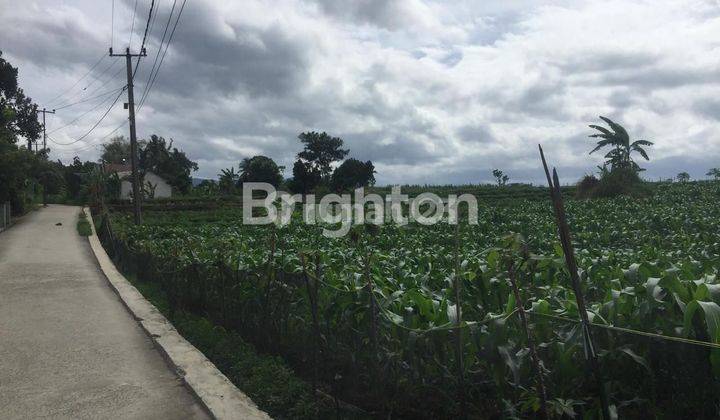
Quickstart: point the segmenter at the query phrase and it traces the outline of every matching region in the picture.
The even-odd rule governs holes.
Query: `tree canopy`
[[[130,162],[130,141],[123,136],[117,136],[110,139],[110,141],[102,145],[103,150],[100,159],[102,163],[122,164]]]
[[[42,126],[37,119],[37,107],[18,85],[17,76],[19,70],[3,59],[0,51],[0,202],[10,201],[14,212],[22,214],[37,192],[37,184],[44,185],[46,192],[60,187],[58,180],[57,165],[47,161],[47,155],[41,152],[37,154],[32,152],[32,143],[39,138]],[[21,139],[27,140],[28,148],[19,148],[16,143]]]
[[[250,158],[244,158],[239,167],[240,171],[239,179],[241,183],[244,182],[265,182],[271,184],[276,187],[280,185],[283,180],[282,173],[283,167],[279,166],[269,157],[260,155]]]
[[[298,158],[310,164],[313,171],[317,171],[321,178],[327,178],[330,174],[332,170],[332,163],[343,159],[350,151],[342,149],[344,141],[338,137],[332,137],[325,132],[319,133],[314,131],[301,133],[298,137],[304,145],[304,150],[298,154]]]
[[[371,161],[364,162],[351,158],[344,161],[340,166],[336,168],[332,175],[331,184],[337,190],[348,190],[375,184],[375,168]]]
[[[192,161],[186,156],[184,152],[176,148],[172,147],[173,142],[172,138],[169,143],[162,137],[152,135],[149,141],[145,141],[140,150],[139,165],[143,173],[150,171],[158,175],[164,179],[175,189],[181,193],[188,193],[192,185],[191,173],[198,170],[198,166],[196,162]]]
[[[152,134],[149,140],[138,140],[138,166],[142,179],[145,173],[152,172],[163,178],[170,185],[180,193],[188,193],[192,185],[191,173],[199,168],[197,163],[188,159],[184,152],[172,146],[172,139],[168,142],[162,137]],[[113,138],[107,143],[103,145],[103,151],[100,160],[105,163],[126,164],[130,162],[130,141],[121,135]]]
[[[33,103],[31,98],[27,97],[19,86],[17,81],[18,69],[2,58],[2,51],[0,51],[0,142],[14,144],[18,141],[18,136],[28,141],[28,149],[31,149],[31,144],[39,138],[42,128],[37,118],[37,105]]]

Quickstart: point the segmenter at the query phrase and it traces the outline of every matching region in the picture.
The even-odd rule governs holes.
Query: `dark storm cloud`
[[[400,13],[402,11],[401,6],[404,0],[365,0],[350,2],[344,2],[333,0],[314,0],[321,8],[324,12],[332,16],[348,20],[358,24],[369,24],[391,30],[398,29],[408,23],[404,14]]]
[[[308,45],[298,38],[293,38],[279,23],[263,28],[247,24],[228,22],[205,4],[190,2],[183,13],[181,30],[177,31],[172,41],[173,50],[163,65],[163,77],[159,79],[158,88],[170,90],[183,95],[190,93],[207,97],[217,95],[228,96],[244,93],[254,96],[271,95],[287,95],[303,84],[308,74]],[[162,35],[161,31],[155,31],[149,44],[158,44]]]
[[[53,15],[41,13],[30,15],[16,14],[6,10],[1,13],[8,13],[9,17],[2,24],[2,41],[0,49],[13,56],[47,69],[57,69],[64,72],[70,67],[82,67],[92,65],[106,48],[105,41],[85,27],[84,22],[78,20],[78,16],[66,13]],[[97,53],[89,53],[89,51],[97,51]],[[1,7],[11,7],[7,5]]]
[[[720,121],[720,100],[707,98],[697,101],[693,106],[693,110],[706,117],[710,119],[716,120]]]
[[[422,139],[419,134],[417,138],[400,135],[391,137],[381,132],[373,133],[343,135],[347,147],[351,150],[350,156],[362,160],[371,160],[376,163],[391,165],[403,165],[426,164],[436,162],[446,155],[447,150],[430,150],[427,140]],[[444,139],[433,139],[438,142],[444,143]]]
[[[488,127],[480,125],[467,125],[458,129],[457,133],[461,140],[465,142],[471,143],[488,144],[493,142],[496,140],[491,131]]]

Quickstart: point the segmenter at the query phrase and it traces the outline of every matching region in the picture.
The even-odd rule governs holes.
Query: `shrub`
[[[644,182],[636,171],[631,168],[617,167],[610,171],[603,171],[599,179],[592,175],[585,176],[577,185],[577,196],[584,198],[611,198],[621,196],[629,196],[640,197],[648,195],[648,190]]]
[[[77,229],[78,233],[82,236],[88,237],[92,235],[92,228],[85,212],[81,210],[77,224]]]
[[[600,180],[592,174],[588,174],[583,177],[577,185],[576,196],[579,198],[590,198],[599,184]]]
[[[618,168],[605,173],[600,179],[600,181],[594,191],[593,196],[599,198],[610,198],[623,195],[630,196],[644,196],[647,192],[643,181],[635,170],[628,168]]]

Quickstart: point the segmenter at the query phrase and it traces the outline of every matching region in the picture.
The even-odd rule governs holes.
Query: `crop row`
[[[284,227],[241,225],[241,211],[230,209],[147,214],[144,226],[134,226],[125,214],[112,215],[113,238],[104,234],[105,245],[125,268],[162,283],[177,309],[204,314],[219,324],[238,331],[265,351],[282,355],[321,388],[372,413],[390,413],[400,417],[445,417],[463,412],[473,418],[494,415],[527,416],[540,409],[527,340],[515,313],[515,300],[508,278],[509,267],[516,271],[526,309],[530,311],[531,334],[538,347],[551,410],[558,415],[578,413],[592,417],[598,413],[597,390],[583,364],[583,344],[577,322],[578,312],[548,201],[516,200],[498,205],[482,207],[478,226],[459,225],[355,227],[347,238],[331,239],[318,234],[321,227],[294,223]],[[718,414],[719,350],[608,330],[601,326],[609,325],[670,337],[684,337],[712,343],[720,343],[720,284],[716,281],[720,262],[720,216],[718,184],[659,185],[652,197],[641,200],[624,199],[567,202],[567,207],[585,296],[612,409],[627,417],[649,415],[711,417]]]

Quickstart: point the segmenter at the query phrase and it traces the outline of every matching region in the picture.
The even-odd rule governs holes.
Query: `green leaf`
[[[634,351],[627,347],[624,347],[619,349],[620,351],[628,356],[632,359],[637,363],[644,367],[648,372],[651,372],[651,369],[647,361],[642,357],[636,354]]]
[[[646,281],[645,285],[648,297],[658,302],[662,302],[664,297],[665,297],[665,293],[662,288],[659,284],[662,279],[651,277]]]
[[[692,331],[692,321],[698,309],[701,309],[703,313],[708,336],[717,343],[720,336],[720,306],[714,302],[694,300],[687,304],[684,317],[683,333],[685,337],[688,337]]]

